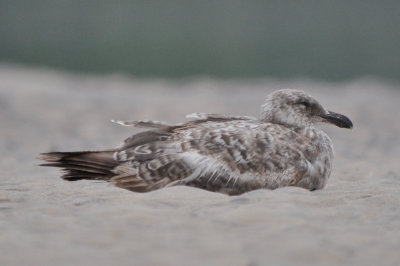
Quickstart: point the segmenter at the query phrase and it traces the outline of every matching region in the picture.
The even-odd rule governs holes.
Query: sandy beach
[[[5,65],[0,65],[0,168],[0,265],[234,265],[400,265],[400,122],[399,118],[400,84],[368,78],[339,83],[327,83],[301,79],[286,81],[264,79],[250,80],[218,80],[210,78],[199,78],[176,81],[138,79],[120,74],[98,75],[81,75],[42,69]],[[298,88],[310,93],[329,109],[349,116],[355,124],[353,130],[324,127],[334,142],[336,155],[333,172],[325,189],[313,192],[298,188],[284,188],[271,191],[259,190],[233,197],[188,187],[174,187],[143,194],[130,192],[99,181],[67,182],[61,179],[58,169],[39,167],[36,158],[40,152],[54,151],[97,150],[116,146],[125,138],[138,131],[111,123],[111,119],[124,120],[149,119],[173,122],[183,121],[187,113],[204,112],[257,116],[261,104],[268,93],[281,88]]]

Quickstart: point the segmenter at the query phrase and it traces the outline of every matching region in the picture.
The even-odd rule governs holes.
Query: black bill
[[[341,128],[346,128],[351,129],[353,126],[353,124],[351,120],[347,117],[341,114],[336,113],[331,111],[328,112],[330,113],[323,115],[320,116],[325,119],[327,123],[328,122],[331,123]]]

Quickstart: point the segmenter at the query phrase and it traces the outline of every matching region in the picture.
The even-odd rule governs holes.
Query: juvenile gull
[[[352,122],[346,116],[328,111],[311,96],[300,90],[285,89],[274,92],[268,96],[261,108],[260,118],[242,116],[227,116],[216,114],[193,114],[189,116],[192,120],[182,124],[172,125],[155,121],[133,121],[127,122],[113,121],[123,125],[148,128],[128,138],[117,148],[103,151],[55,152],[42,153],[40,158],[48,162],[42,166],[62,167],[64,172],[63,178],[72,181],[84,179],[109,181],[119,187],[138,192],[146,192],[168,186],[183,185],[192,186],[208,190],[234,195],[261,188],[270,189],[286,186],[298,186],[312,191],[324,187],[330,175],[333,158],[333,148],[331,140],[323,131],[315,127],[319,123],[328,123],[343,128],[352,128]]]

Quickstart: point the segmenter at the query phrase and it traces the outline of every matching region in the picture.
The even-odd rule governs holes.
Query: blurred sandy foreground
[[[399,118],[400,88],[398,84],[367,79],[337,84],[300,80],[285,82],[270,80],[225,81],[203,78],[179,81],[153,80],[139,80],[120,75],[88,76],[12,66],[0,65],[0,158],[0,265],[268,265],[400,265],[400,122]],[[144,194],[139,194],[119,189],[102,182],[84,181],[72,183],[61,180],[56,169],[35,167],[38,162],[35,158],[39,152],[55,150],[100,149],[116,146],[124,138],[135,132],[132,128],[123,127],[110,123],[111,119],[151,119],[178,122],[183,120],[185,114],[193,112],[211,112],[256,115],[265,96],[272,90],[287,88],[300,88],[312,94],[329,109],[346,114],[353,120],[355,127],[352,131],[330,127],[325,128],[335,143],[336,155],[334,170],[327,187],[321,191],[311,192],[297,188],[285,188],[272,191],[260,190],[233,197],[186,187],[175,187]]]

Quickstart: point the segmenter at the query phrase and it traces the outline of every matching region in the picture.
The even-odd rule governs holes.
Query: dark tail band
[[[60,167],[64,173],[62,178],[71,181],[84,179],[97,180],[110,180],[115,174],[111,170],[117,166],[118,162],[113,159],[113,155],[114,151],[82,151],[78,152],[56,152],[42,153],[39,158],[47,162],[39,165],[41,166]]]

